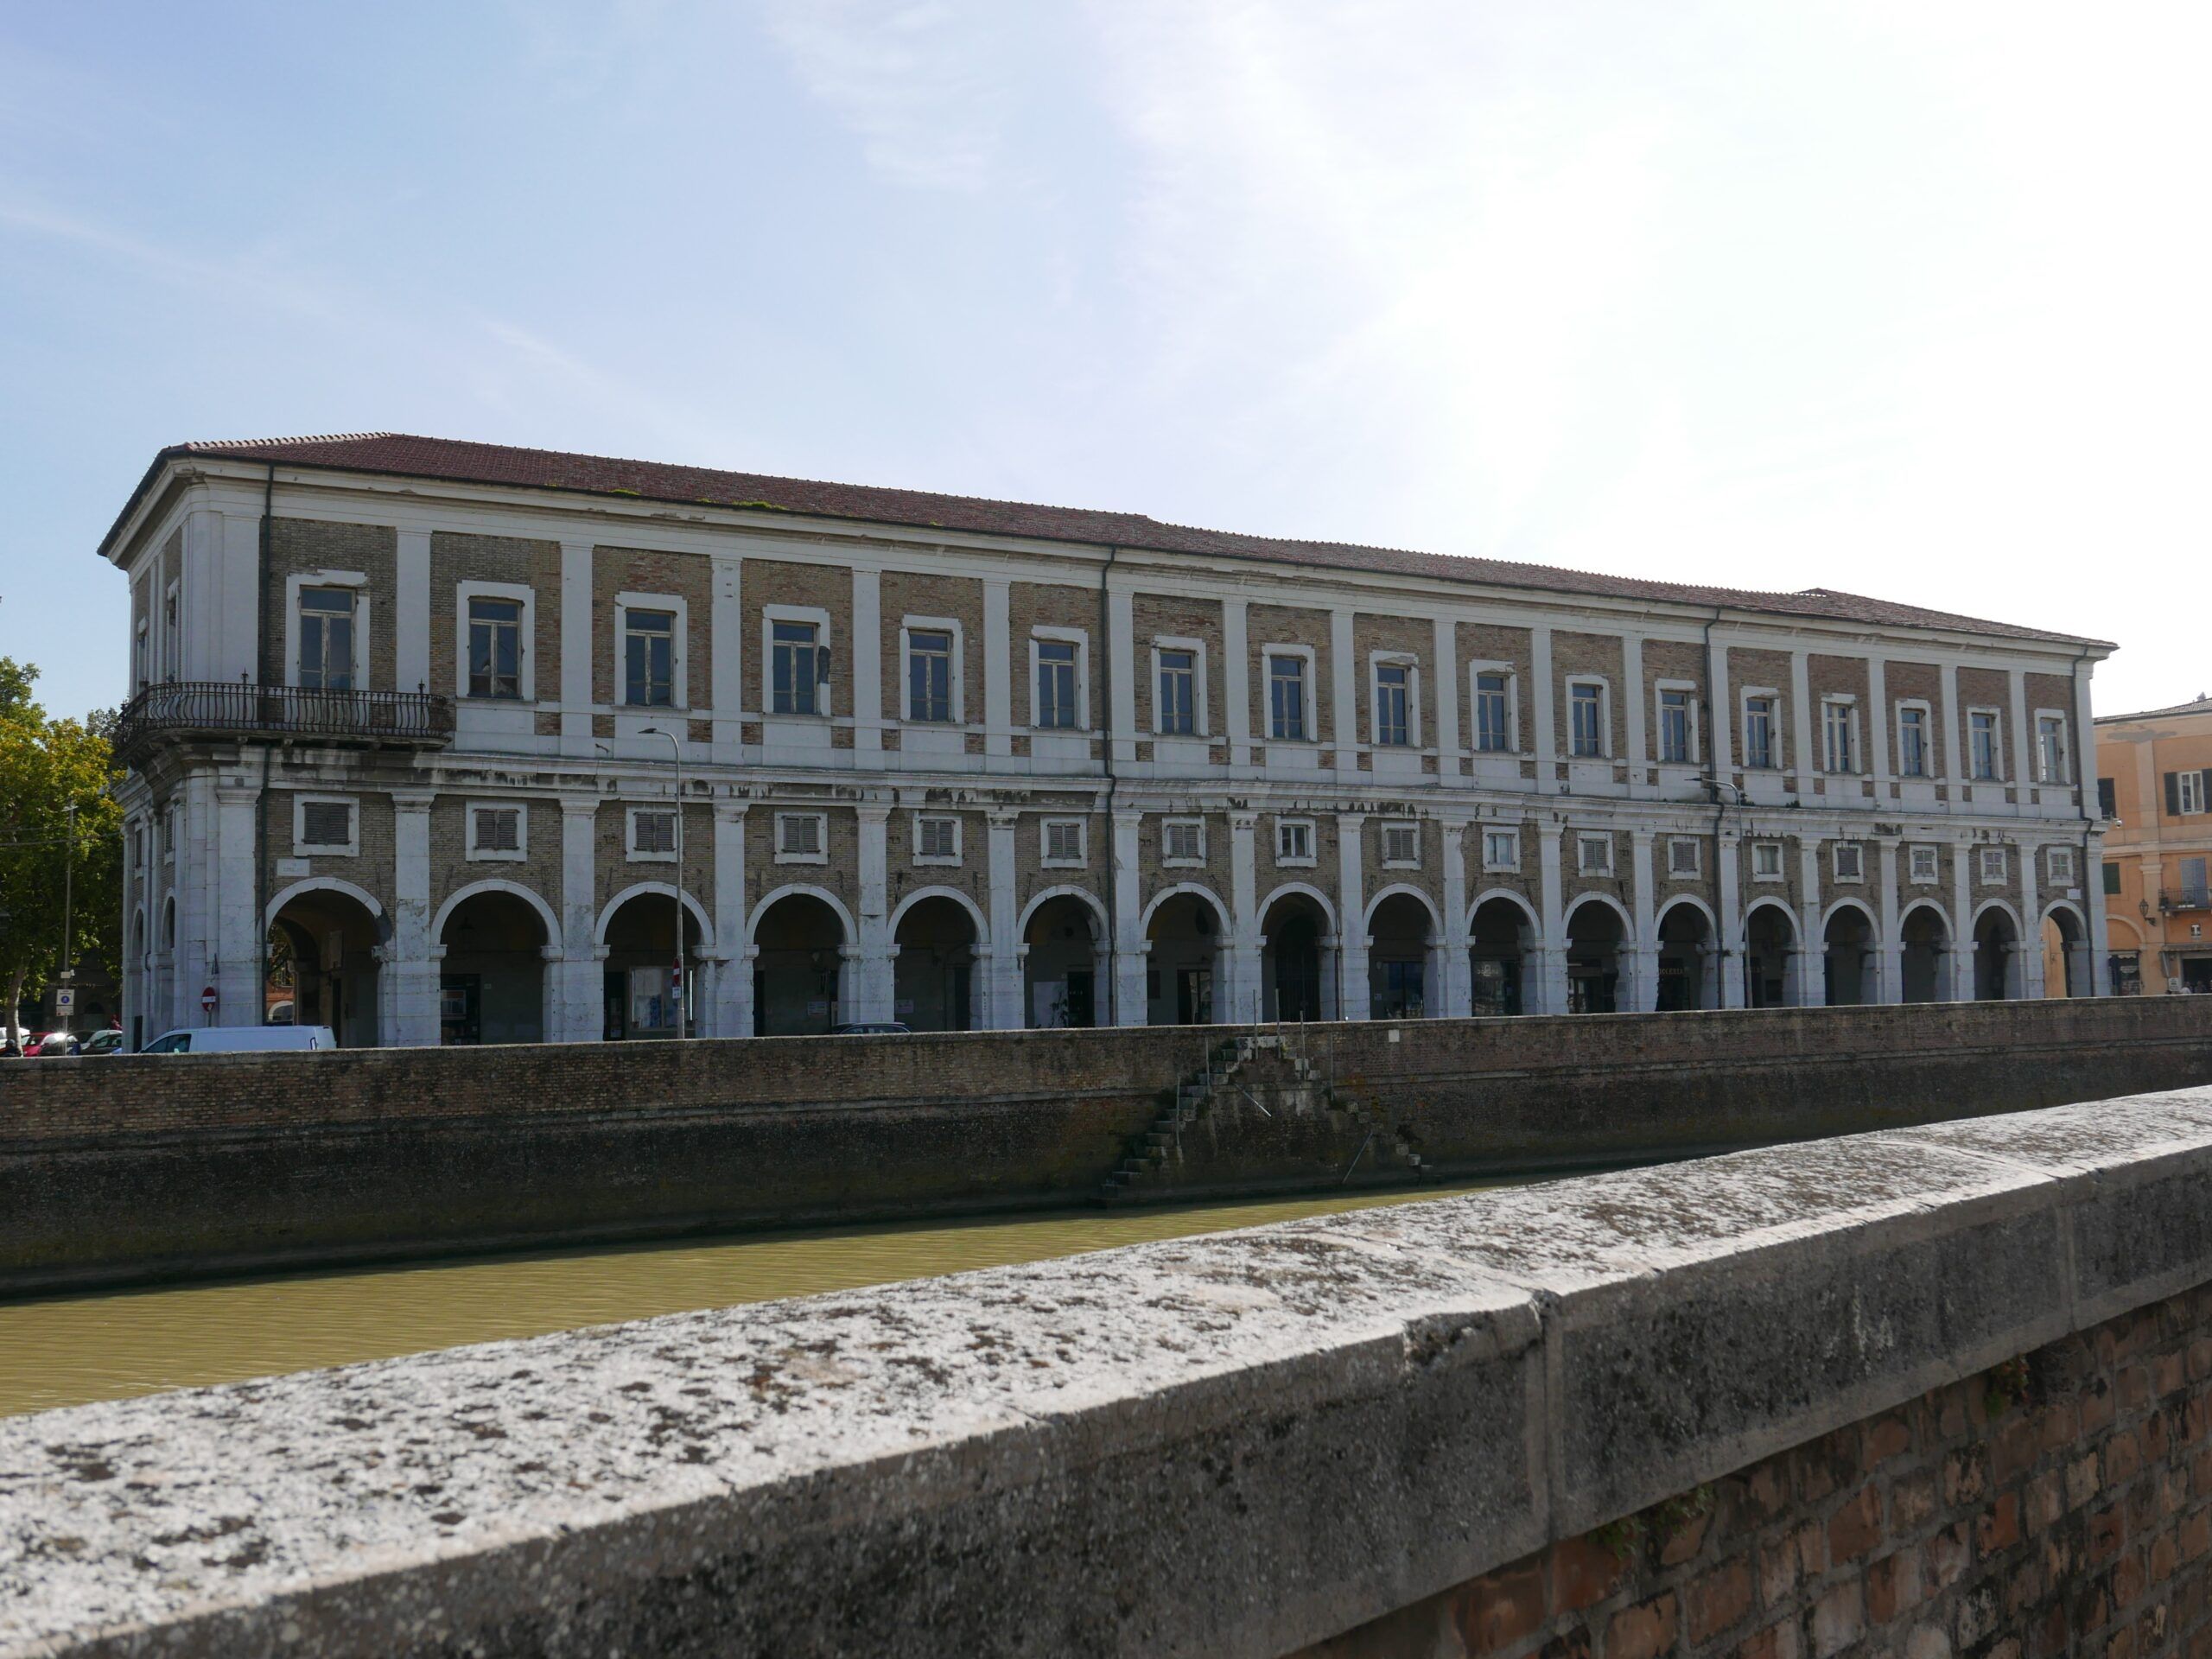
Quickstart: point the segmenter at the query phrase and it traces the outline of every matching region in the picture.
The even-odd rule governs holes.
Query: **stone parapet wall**
[[[667,1319],[29,1417],[0,1427],[0,1655],[529,1654],[1432,1656],[1505,1650],[1614,1659],[1738,1650],[1755,1659],[1872,1653],[2129,1656],[2182,1650],[2204,1605],[2206,1286],[2212,1285],[2212,1091],[2196,1090],[1820,1142],[778,1304]]]

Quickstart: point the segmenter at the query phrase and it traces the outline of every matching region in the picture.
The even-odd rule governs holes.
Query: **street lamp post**
[[[679,1041],[686,1036],[688,988],[683,969],[683,938],[685,919],[683,886],[684,858],[684,816],[682,792],[681,743],[674,733],[661,728],[645,728],[638,734],[666,738],[671,742],[675,779],[675,918],[673,982],[675,993],[676,1037]]]

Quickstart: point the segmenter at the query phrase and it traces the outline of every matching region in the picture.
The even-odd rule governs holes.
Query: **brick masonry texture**
[[[1563,1541],[1372,1624],[1306,1649],[1304,1659],[1444,1659],[1445,1655],[1518,1659],[1834,1659],[1840,1655],[1920,1659],[2132,1659],[2212,1654],[2212,1288],[2196,1288],[2073,1335],[1700,1486],[1584,1536]]]

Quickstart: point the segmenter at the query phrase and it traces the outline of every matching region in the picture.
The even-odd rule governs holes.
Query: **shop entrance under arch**
[[[445,918],[438,942],[445,950],[440,963],[440,1042],[446,1045],[531,1043],[543,1040],[546,931],[537,909],[515,893],[493,889],[473,893],[455,905]]]
[[[353,894],[333,888],[311,888],[287,898],[270,924],[267,981],[260,1018],[268,1020],[284,1001],[291,1003],[290,1024],[329,1027],[340,1047],[366,1047],[378,1044],[379,965],[375,951],[385,931],[384,921]]]

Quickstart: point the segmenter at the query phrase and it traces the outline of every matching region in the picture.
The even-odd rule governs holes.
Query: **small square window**
[[[1980,880],[1985,883],[2003,883],[2006,879],[2006,860],[2005,849],[1999,848],[1983,848],[1978,851],[1978,866]]]
[[[1833,848],[1832,859],[1834,878],[1840,881],[1859,881],[1864,880],[1863,845],[1856,842],[1838,842]]]
[[[1416,868],[1420,861],[1420,834],[1418,826],[1414,824],[1386,824],[1382,830],[1382,861],[1385,865],[1396,868]]]
[[[957,817],[918,816],[914,823],[916,862],[955,866],[961,862],[961,824]]]
[[[1755,880],[1778,880],[1784,879],[1783,850],[1782,843],[1775,842],[1756,842],[1751,845],[1752,869]]]
[[[1198,819],[1169,819],[1162,821],[1161,828],[1163,862],[1177,865],[1194,865],[1203,863],[1205,856],[1203,821]]]
[[[1940,856],[1938,848],[1929,845],[1914,845],[1909,850],[1909,880],[1916,884],[1932,884],[1940,880]]]
[[[2049,878],[2055,886],[2071,886],[2076,880],[2075,855],[2072,849],[2059,847],[2048,849]]]
[[[826,821],[822,814],[799,812],[780,812],[776,815],[775,855],[779,862],[826,862]]]
[[[1697,876],[1701,870],[1701,842],[1693,837],[1672,837],[1668,842],[1668,870],[1669,874],[1678,876]]]
[[[630,810],[629,856],[633,860],[674,861],[676,851],[677,816],[671,808],[634,808]]]
[[[1315,862],[1314,844],[1314,827],[1311,820],[1294,819],[1278,819],[1276,824],[1276,862],[1282,865],[1312,865]]]
[[[1048,867],[1081,867],[1086,862],[1084,821],[1078,819],[1046,819],[1040,822],[1041,861]]]
[[[302,796],[296,798],[295,854],[350,856],[359,855],[357,803],[348,798]]]
[[[525,810],[520,804],[471,804],[468,808],[467,857],[475,860],[520,861],[525,855]]]
[[[1483,836],[1483,868],[1490,872],[1511,872],[1518,869],[1521,836],[1516,830],[1486,830]]]
[[[1587,875],[1611,875],[1613,868],[1613,843],[1611,836],[1604,834],[1586,834],[1577,836],[1578,873]]]

